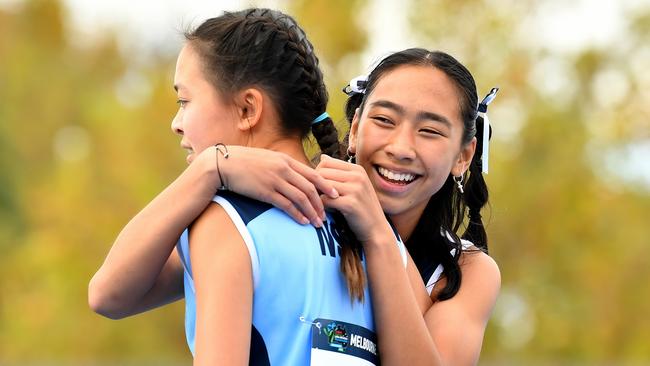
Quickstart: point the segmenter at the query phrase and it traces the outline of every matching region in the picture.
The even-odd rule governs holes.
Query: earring
[[[461,175],[459,176],[452,176],[453,181],[455,182],[460,193],[462,194],[464,193],[463,184],[462,185],[463,180],[463,176]]]
[[[348,148],[347,152],[348,158],[347,157],[347,162],[354,164],[356,164],[356,160],[355,153],[351,152]]]

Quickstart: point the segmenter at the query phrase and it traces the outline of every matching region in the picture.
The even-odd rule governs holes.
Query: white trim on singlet
[[[431,293],[436,284],[439,280],[444,270],[443,264],[439,264],[436,268],[431,276],[427,282],[426,288],[429,295],[431,295]],[[467,250],[475,244],[467,240],[461,239],[462,250]],[[453,258],[456,253],[456,249],[454,247],[450,252]],[[447,237],[451,240],[453,240],[449,234],[447,232]]]
[[[398,238],[397,244],[401,255],[404,267],[405,269],[407,266],[407,256],[406,249],[404,244],[401,240],[401,238]]]
[[[189,230],[185,229],[181,235],[178,246],[179,248],[177,252],[180,258],[181,263],[186,273],[188,274],[191,281],[187,282],[189,285],[193,293],[196,293],[195,288],[193,282],[193,275],[190,267],[191,265],[189,259],[184,256],[189,253]],[[187,252],[183,247],[183,243],[187,243]]]
[[[240,215],[228,200],[219,196],[215,196],[212,201],[222,206],[235,225],[246,245],[250,256],[253,279],[253,288],[256,288],[259,281],[259,259],[254,242],[247,228]]]

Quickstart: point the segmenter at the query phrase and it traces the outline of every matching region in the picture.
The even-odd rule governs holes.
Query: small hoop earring
[[[356,158],[355,153],[351,152],[348,148],[347,153],[348,156],[347,161],[349,163],[356,164]]]
[[[459,176],[452,176],[453,181],[455,182],[460,193],[462,194],[464,193],[463,184],[463,176],[461,175]]]

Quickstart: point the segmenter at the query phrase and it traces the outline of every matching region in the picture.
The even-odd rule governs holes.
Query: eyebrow
[[[431,120],[437,122],[443,123],[449,127],[453,124],[445,117],[437,113],[425,111],[418,111],[416,118],[418,120]],[[404,107],[400,105],[390,101],[386,100],[378,100],[370,104],[370,107],[381,107],[393,110],[399,114],[403,116],[406,112]]]

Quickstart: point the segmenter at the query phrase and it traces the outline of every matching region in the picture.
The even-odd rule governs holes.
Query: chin
[[[379,197],[379,201],[382,208],[385,214],[390,215],[394,215],[402,213],[405,211],[403,204],[400,204],[400,200],[393,199],[384,197]]]

